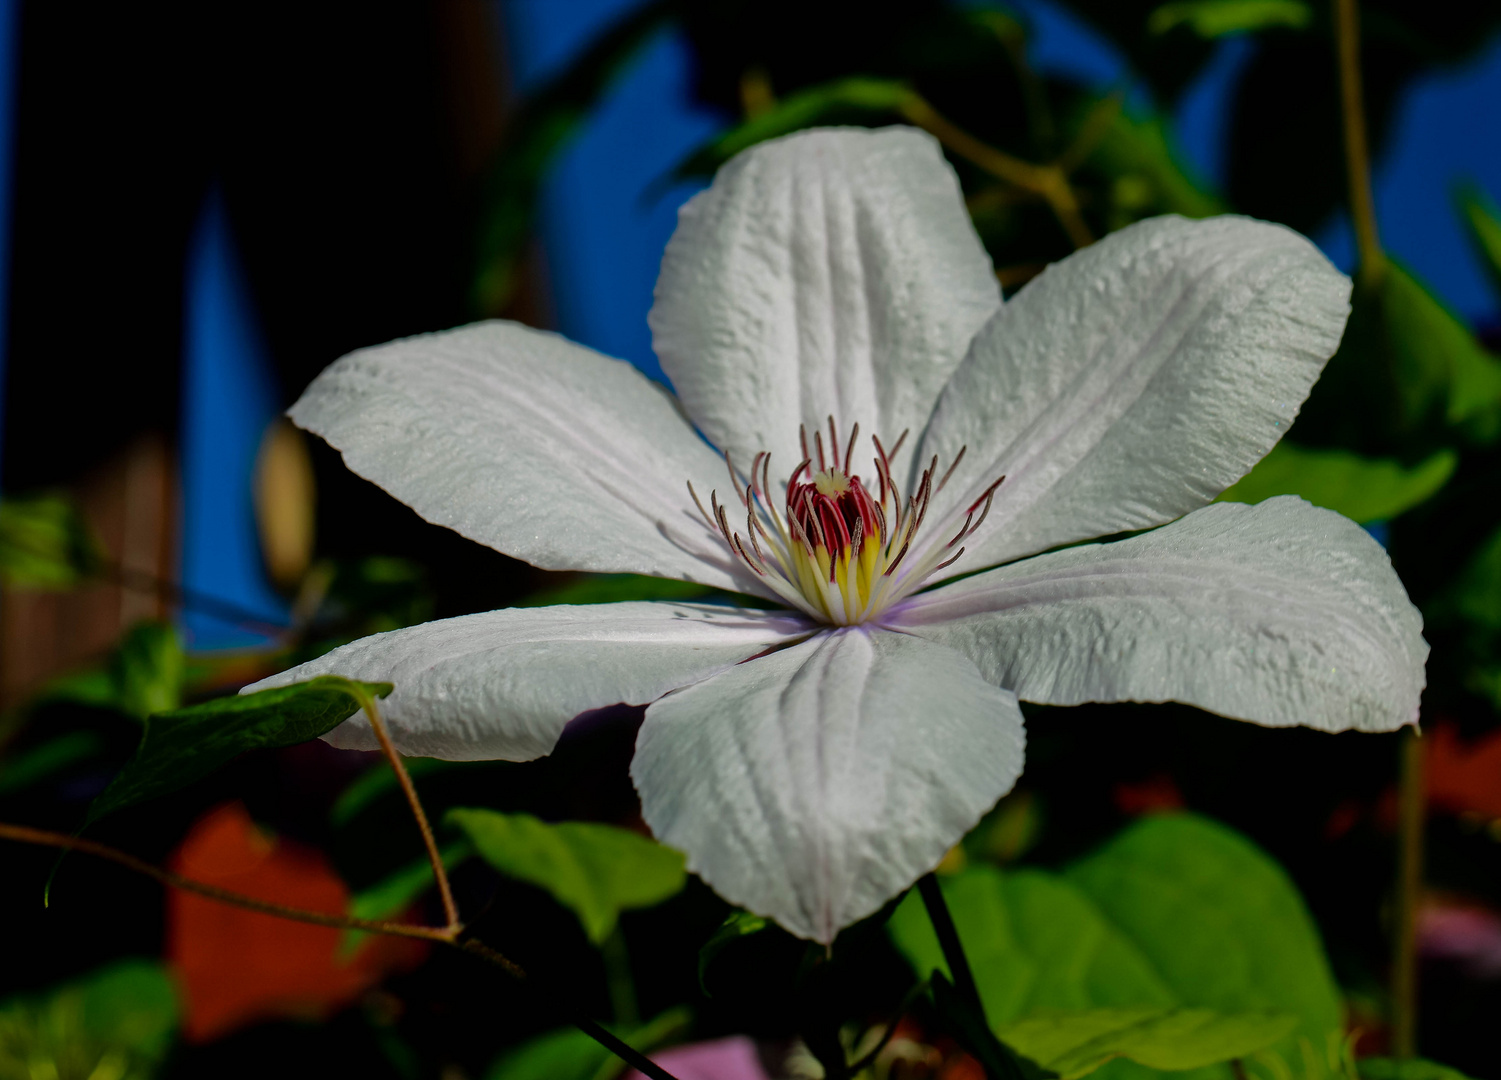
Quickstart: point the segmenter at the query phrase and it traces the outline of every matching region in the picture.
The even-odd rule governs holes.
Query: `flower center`
[[[963,448],[939,480],[936,455],[905,500],[892,478],[890,460],[901,450],[906,431],[888,452],[874,436],[874,494],[853,471],[853,456],[860,428],[854,424],[842,459],[834,420],[830,416],[827,454],[821,431],[814,434],[815,453],[810,455],[806,430],[801,431],[802,460],[786,482],[782,513],[778,513],[769,480],[769,453],[756,454],[748,478],[737,473],[727,454],[726,461],[737,497],[747,515],[744,535],[732,528],[726,507],[713,491],[707,511],[689,483],[689,492],[711,528],[720,534],[734,555],[787,603],[822,621],[840,625],[864,623],[912,591],[963,554],[962,542],[984,523],[1001,476],[967,509],[964,523],[947,543],[913,547],[932,499],[944,487],[965,455]]]

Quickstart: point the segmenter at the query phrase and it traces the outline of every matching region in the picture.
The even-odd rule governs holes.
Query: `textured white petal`
[[[557,336],[497,320],[352,352],[322,372],[288,413],[294,421],[339,449],[350,469],[379,485],[430,521],[545,569],[645,573],[745,591],[759,591],[750,573],[735,570],[727,551],[694,508],[685,485],[727,488],[725,465],[694,431],[668,394],[633,368]]]
[[[1060,705],[1113,701],[1182,701],[1220,714],[1269,726],[1303,725],[1326,730],[1386,731],[1416,721],[1428,647],[1421,636],[1421,619],[1380,546],[1360,526],[1287,495],[1253,506],[1225,503],[1204,508],[1166,527],[1118,542],[1069,548],[963,579],[909,600],[890,615],[891,624],[962,651],[990,678],[1028,701]]]
[[[974,665],[955,652],[906,635],[859,627],[835,630],[740,666],[659,700],[647,710],[632,768],[645,819],[660,840],[687,853],[688,865],[728,900],[777,921],[797,935],[828,943],[842,927],[872,913],[933,866],[1015,781],[1023,766],[1024,732],[1015,696],[984,681]]]
[[[643,704],[810,631],[804,621],[781,612],[673,602],[632,602],[612,604],[505,609],[433,622],[366,637],[245,689],[248,693],[328,674],[395,685],[381,710],[398,748],[405,754],[461,760],[529,760],[549,753],[569,720],[583,711],[618,703]],[[362,712],[324,737],[340,748],[372,749],[378,746]]]
[[[963,510],[998,476],[1006,475],[988,520],[951,573],[964,572],[1083,539],[1158,525],[1204,505],[1250,469],[1283,435],[1339,341],[1347,318],[1350,283],[1306,239],[1283,227],[1231,216],[1195,222],[1173,217],[1153,219],[1119,231],[1048,269],[1019,293],[979,334],[941,398],[922,448],[923,463],[936,453],[946,462],[967,443],[962,468],[929,515],[942,523],[944,509]]]
[[[770,450],[788,471],[796,464],[798,424],[808,423],[810,439],[832,413],[845,437],[855,422],[890,446],[906,427],[912,430],[902,456],[909,456],[941,390],[975,332],[1001,303],[997,281],[964,207],[956,177],[932,137],[912,128],[811,130],[757,145],[723,166],[711,187],[684,206],[664,259],[650,318],[655,348],[688,413],[706,435],[746,469],[757,451]],[[856,459],[869,463],[869,441]]]

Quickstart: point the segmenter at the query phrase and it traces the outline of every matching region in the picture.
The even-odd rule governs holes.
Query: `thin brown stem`
[[[1350,209],[1360,260],[1360,276],[1368,282],[1381,273],[1385,261],[1379,240],[1370,181],[1370,159],[1363,101],[1358,0],[1333,0],[1335,30]]]
[[[409,774],[391,739],[373,696],[357,683],[349,681],[350,692],[358,700],[368,719],[384,754],[394,770],[420,832],[428,855],[442,903],[449,932],[455,934],[463,928],[442,857],[436,839]]]
[[[900,110],[906,119],[935,136],[945,147],[1001,180],[1041,196],[1050,206],[1075,249],[1093,244],[1094,237],[1083,217],[1065,171],[1057,164],[1039,165],[1017,158],[989,145],[951,122],[918,94],[909,95]]]
[[[434,928],[394,922],[363,919],[302,909],[267,901],[200,882],[163,869],[120,850],[75,836],[0,822],[0,839],[83,852],[111,861],[172,887],[232,906],[288,920],[341,929],[354,930],[429,941],[467,952],[499,968],[518,981],[528,981],[528,973],[508,957],[474,938],[460,938],[460,927]],[[670,1073],[587,1016],[555,1002],[572,1023],[638,1071],[655,1080],[676,1080]]]
[[[148,876],[166,885],[220,902],[284,919],[336,928],[357,930],[451,944],[455,936],[452,930],[385,921],[369,920],[302,909],[267,901],[193,880],[155,866],[129,854],[96,842],[59,833],[0,822],[0,839],[78,851],[111,861]]]
[[[1425,746],[1418,731],[1414,728],[1402,733],[1399,791],[1398,852],[1396,922],[1393,944],[1392,982],[1392,1052],[1399,1060],[1415,1056],[1418,1009],[1416,927],[1423,877],[1423,846],[1426,806],[1424,775]]]

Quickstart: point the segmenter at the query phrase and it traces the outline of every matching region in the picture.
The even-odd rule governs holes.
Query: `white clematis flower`
[[[491,322],[354,352],[323,372],[289,414],[340,450],[349,466],[435,522],[542,568],[675,577],[778,601],[780,611],[667,601],[499,610],[367,637],[258,685],[279,685],[327,672],[396,684],[385,711],[397,745],[409,755],[526,760],[547,754],[575,714],[618,702],[648,704],[632,769],[649,827],[725,898],[824,943],[931,869],[1019,776],[1025,739],[1018,698],[1046,704],[1175,700],[1259,724],[1381,731],[1416,721],[1426,651],[1419,618],[1381,548],[1354,523],[1290,497],[1251,506],[1209,503],[1276,444],[1338,343],[1348,312],[1349,283],[1305,239],[1282,227],[1236,218],[1147,220],[1050,267],[1005,306],[951,170],[926,134],[896,128],[817,130],[762,144],[737,157],[683,211],[663,264],[650,324],[676,399],[626,364],[518,324]],[[359,715],[327,736],[338,747],[373,748],[368,722]],[[1097,536],[1158,527],[1120,542],[1066,547]]]

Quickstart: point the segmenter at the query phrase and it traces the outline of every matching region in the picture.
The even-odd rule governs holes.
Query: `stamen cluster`
[[[935,456],[905,500],[891,475],[891,459],[898,454],[907,436],[905,431],[888,452],[874,435],[876,488],[874,495],[851,469],[860,426],[854,424],[842,458],[834,418],[828,418],[828,453],[821,432],[814,432],[814,453],[810,455],[806,429],[800,432],[803,459],[785,483],[784,512],[778,513],[769,480],[770,454],[757,453],[748,476],[741,477],[726,454],[732,485],[747,517],[744,535],[732,528],[728,508],[712,491],[708,511],[689,483],[689,492],[711,528],[720,534],[735,556],[788,604],[821,621],[841,625],[864,623],[963,555],[962,543],[984,523],[1001,476],[966,511],[964,523],[947,543],[929,545],[914,544],[934,496],[942,490],[964,457],[963,448],[940,479],[935,479],[939,459]]]

